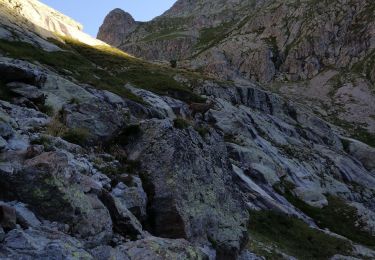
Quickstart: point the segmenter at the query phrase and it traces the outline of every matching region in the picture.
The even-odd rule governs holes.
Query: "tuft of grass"
[[[250,221],[249,228],[250,238],[249,249],[256,253],[263,254],[262,250],[254,246],[254,242],[257,241],[266,244],[272,244],[280,251],[298,258],[301,259],[328,259],[337,254],[346,255],[350,255],[352,251],[352,247],[349,242],[335,237],[330,236],[319,230],[313,229],[301,220],[286,215],[271,211],[252,211],[250,214]],[[281,259],[274,255],[272,257],[266,259]]]
[[[368,132],[365,128],[360,125],[354,125],[353,123],[347,122],[344,120],[338,119],[340,118],[332,117],[334,118],[329,118],[330,121],[336,125],[341,127],[347,131],[350,135],[351,137],[369,145],[370,146],[375,147],[375,134]]]
[[[64,134],[63,132],[62,138],[71,143],[77,144],[83,146],[87,144],[89,140],[89,133],[87,129],[81,128],[71,128],[73,129],[68,129]]]
[[[203,126],[198,126],[196,128],[195,126],[195,130],[202,136],[200,137],[204,137],[202,138],[206,137],[209,133],[209,129],[207,127]]]
[[[184,119],[182,118],[176,118],[175,120],[174,118],[173,124],[174,122],[174,127],[180,129],[185,129],[189,127],[190,125],[190,123]]]
[[[37,145],[50,146],[51,144],[51,140],[47,137],[42,135],[38,138],[31,141],[32,146],[33,145]]]
[[[200,49],[199,48],[211,46],[223,39],[224,39],[227,34],[232,28],[235,23],[236,22],[226,22],[214,27],[202,29],[200,32],[200,34],[196,48]]]
[[[38,106],[39,110],[43,113],[49,116],[53,116],[55,112],[53,106],[47,104],[43,104],[43,105]]]

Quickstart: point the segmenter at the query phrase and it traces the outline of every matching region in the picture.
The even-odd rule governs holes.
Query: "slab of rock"
[[[200,250],[191,245],[188,241],[181,239],[166,239],[154,237],[149,237],[144,239],[132,242],[127,243],[119,247],[123,251],[128,255],[130,259],[138,260],[145,259],[153,259],[158,260],[169,259],[173,260],[186,259],[195,259],[199,260],[208,259],[206,255]]]
[[[190,241],[215,241],[218,253],[221,257],[236,257],[246,239],[247,211],[241,200],[233,189],[234,185],[232,181],[233,173],[227,158],[225,145],[217,134],[211,135],[210,139],[203,141],[200,135],[191,128],[180,130],[174,129],[171,120],[151,120],[140,125],[144,134],[128,147],[129,159],[141,162],[142,179],[149,201],[148,211],[150,216],[148,229],[153,235],[170,238],[185,238]]]
[[[121,199],[112,196],[111,194],[104,191],[101,197],[101,199],[109,211],[113,221],[113,227],[115,232],[129,239],[134,240],[139,239],[145,236],[145,233],[143,232],[141,223],[138,220],[128,209],[122,202]]]
[[[90,141],[105,141],[111,138],[116,131],[119,131],[121,127],[124,127],[125,125],[127,110],[121,107],[115,108],[111,105],[107,103],[98,101],[94,103],[70,104],[63,106],[63,118],[64,122],[69,128],[76,129],[85,129],[88,135],[87,138]]]
[[[83,244],[80,241],[61,232],[56,230],[54,227],[44,226],[43,229],[26,229],[28,230],[15,229],[7,233],[0,248],[0,258],[3,259],[78,259],[94,259],[89,253],[85,251]]]
[[[147,211],[147,195],[143,189],[141,180],[137,177],[127,175],[121,177],[121,179],[126,179],[127,185],[121,182],[112,190],[111,195],[118,200],[118,201],[122,206],[127,208],[141,221],[145,219],[147,214],[146,209]]]
[[[41,225],[41,221],[36,217],[34,213],[29,210],[26,205],[20,202],[12,202],[7,204],[11,205],[14,208],[16,213],[17,219],[17,223],[21,225],[22,228],[27,228],[31,227],[35,228]]]
[[[35,102],[39,104],[44,104],[47,97],[46,95],[35,86],[20,82],[12,82],[7,84],[7,86],[10,90],[12,92],[18,95],[26,98],[31,101]]]

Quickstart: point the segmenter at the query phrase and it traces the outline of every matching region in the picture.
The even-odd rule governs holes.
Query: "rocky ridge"
[[[101,39],[136,56],[152,60],[178,61],[179,66],[196,70],[227,80],[241,81],[246,80],[258,81],[267,89],[294,100],[303,101],[306,105],[314,107],[315,112],[329,121],[346,127],[355,137],[374,145],[374,135],[375,130],[374,111],[373,51],[374,47],[374,3],[370,1],[277,1],[247,1],[243,0],[227,1],[196,1],[180,0],[164,14],[147,23],[141,24],[133,32],[122,39],[119,45],[102,35]]]
[[[341,259],[345,257],[374,258],[375,213],[374,196],[375,179],[374,148],[347,136],[345,131],[316,116],[309,107],[264,90],[250,82],[243,84],[217,80],[195,73],[147,63],[105,45],[93,47],[62,36],[57,42],[38,30],[28,31],[17,16],[10,10],[0,20],[4,26],[0,35],[0,150],[0,258],[10,259],[263,259],[272,256],[287,259]],[[286,227],[292,233],[278,241],[264,226],[277,230]],[[269,214],[274,214],[285,222],[278,223]]]

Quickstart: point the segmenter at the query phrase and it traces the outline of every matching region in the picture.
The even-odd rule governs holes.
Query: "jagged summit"
[[[122,39],[124,39],[137,27],[137,23],[132,16],[132,15],[119,8],[116,8],[109,13],[105,18],[103,24],[100,28],[98,33],[97,38],[114,46],[118,46],[122,44]]]

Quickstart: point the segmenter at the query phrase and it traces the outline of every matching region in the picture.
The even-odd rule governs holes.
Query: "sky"
[[[83,24],[85,32],[95,37],[99,28],[103,21],[105,16],[112,10],[116,8],[121,8],[129,13],[138,21],[148,21],[161,14],[172,6],[176,0],[42,0],[40,1],[71,17],[82,24]]]

